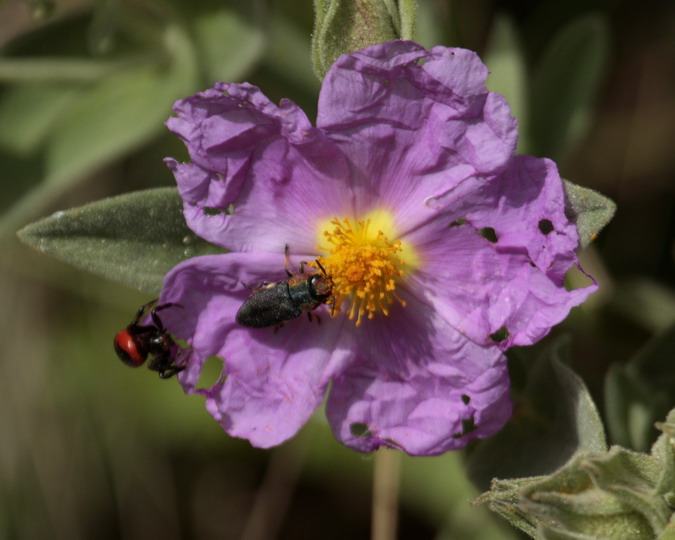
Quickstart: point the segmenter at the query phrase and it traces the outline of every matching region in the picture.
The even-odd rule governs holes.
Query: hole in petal
[[[404,450],[402,446],[394,440],[390,438],[386,438],[382,440],[390,447],[393,448],[400,450]]]
[[[466,434],[473,432],[476,428],[474,417],[470,417],[470,418],[462,420],[463,431],[465,435]]]
[[[219,208],[206,206],[202,208],[202,212],[207,216],[215,216],[220,214],[223,213],[223,210]]]
[[[496,243],[498,240],[498,236],[497,238],[496,231],[491,227],[486,227],[478,231],[480,235],[492,243]]]
[[[539,229],[542,234],[547,235],[553,231],[554,227],[551,221],[547,219],[541,219],[538,224]]]
[[[180,350],[179,354],[183,354],[183,355],[187,354],[187,350],[191,348],[188,342],[172,334],[171,336],[174,341],[179,348]]]
[[[461,397],[462,400],[465,405],[468,405],[470,402],[470,396],[466,395],[467,394],[462,394]]]
[[[459,227],[466,224],[467,222],[466,218],[461,218],[451,222],[449,226],[452,228],[455,227]]]
[[[350,431],[352,435],[359,437],[366,437],[372,435],[367,425],[363,423],[357,423],[359,422],[350,424]]]
[[[462,424],[462,431],[453,435],[453,438],[460,438],[472,432],[476,429],[475,421],[473,417],[469,417],[471,418],[461,420]]]
[[[199,389],[206,389],[210,388],[220,380],[224,376],[223,371],[223,360],[215,355],[211,355],[205,359],[200,375],[195,387]]]
[[[235,208],[234,204],[229,204],[226,209],[226,212],[224,212],[228,215],[233,215],[235,210]]]
[[[509,331],[508,330],[505,326],[503,326],[495,332],[489,336],[491,340],[497,343],[501,342],[507,339],[510,335]]]

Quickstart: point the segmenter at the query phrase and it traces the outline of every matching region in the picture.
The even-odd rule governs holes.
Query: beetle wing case
[[[245,301],[236,314],[236,322],[243,326],[254,328],[261,328],[271,326],[300,316],[302,311],[292,304],[288,281],[282,281],[257,290]]]

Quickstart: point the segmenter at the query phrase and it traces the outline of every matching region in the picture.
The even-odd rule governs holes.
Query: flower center
[[[357,319],[355,325],[359,326],[364,315],[371,320],[378,311],[386,315],[390,312],[388,308],[395,298],[405,307],[405,302],[397,296],[395,291],[397,283],[404,275],[406,266],[402,253],[404,249],[401,240],[390,240],[379,227],[373,226],[375,221],[382,226],[382,219],[371,220],[369,217],[361,221],[354,222],[348,218],[333,218],[321,228],[322,239],[318,249],[328,255],[318,257],[318,261],[332,279],[334,299],[332,314],[339,312],[344,300],[349,298],[351,302],[347,312],[351,320]]]

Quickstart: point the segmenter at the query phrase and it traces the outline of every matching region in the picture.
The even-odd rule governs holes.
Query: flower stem
[[[397,531],[398,499],[400,465],[401,455],[399,451],[382,448],[376,452],[374,460],[372,516],[372,540],[395,540]]]

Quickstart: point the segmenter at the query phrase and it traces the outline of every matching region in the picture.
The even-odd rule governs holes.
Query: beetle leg
[[[175,303],[166,303],[156,307],[151,310],[150,315],[153,322],[160,332],[164,332],[165,329],[161,320],[157,314],[157,312],[170,307],[178,307],[183,308],[183,306],[179,304]]]
[[[272,282],[265,281],[261,282],[258,286],[252,286],[242,281],[240,281],[244,288],[254,292],[267,288]]]
[[[130,324],[130,326],[136,326],[140,320],[144,315],[148,309],[157,303],[158,299],[155,299],[141,306],[140,306],[134,318]]]
[[[155,312],[163,310],[169,307],[178,307],[183,308],[184,306],[180,304],[176,303],[166,303],[161,305],[154,308],[153,311]]]
[[[315,313],[308,311],[306,312],[307,316],[310,323],[315,319],[316,319],[318,325],[321,325],[321,319],[319,315]]]
[[[170,378],[180,372],[186,368],[183,366],[171,366],[166,369],[159,370],[159,377],[162,379],[166,379]]]
[[[169,378],[181,371],[185,370],[185,366],[177,366],[173,361],[168,350],[153,358],[148,364],[148,369],[159,372],[159,377],[163,379]]]

